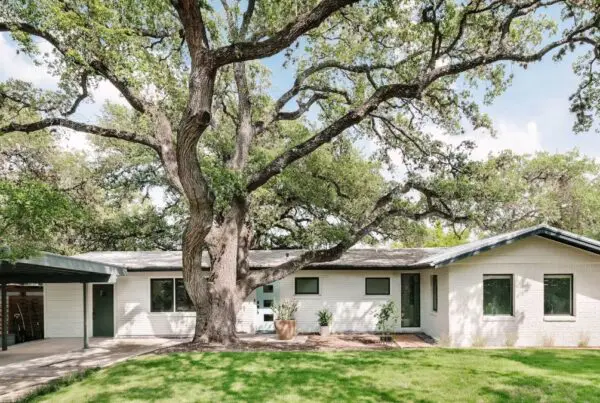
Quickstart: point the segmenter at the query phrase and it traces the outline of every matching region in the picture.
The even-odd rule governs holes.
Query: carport
[[[76,258],[48,253],[42,253],[34,257],[27,259],[23,259],[12,262],[8,261],[0,261],[1,304],[2,308],[1,318],[2,322],[2,351],[6,351],[8,344],[8,310],[7,287],[9,283],[20,284],[43,283],[81,283],[83,288],[83,341],[84,349],[88,349],[89,343],[87,329],[87,283],[115,283],[117,276],[126,275],[126,270],[120,267]]]

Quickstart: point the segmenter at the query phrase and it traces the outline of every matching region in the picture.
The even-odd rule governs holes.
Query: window
[[[272,314],[264,314],[263,317],[263,321],[266,322],[273,322],[274,320],[274,315]]]
[[[365,295],[390,295],[390,278],[365,278]]]
[[[566,275],[544,275],[544,315],[573,315],[573,275],[570,274]]]
[[[194,311],[194,307],[192,302],[185,288],[183,279],[179,278],[175,280],[176,312],[187,312]]]
[[[266,308],[271,308],[273,304],[273,300],[269,300],[265,299],[264,301],[263,299],[263,307]]]
[[[151,312],[169,312],[173,311],[173,279],[151,279]]]
[[[195,311],[192,302],[185,289],[183,279],[178,278],[178,279],[169,278],[167,279],[150,279],[151,289],[151,312],[186,312]]]
[[[483,284],[483,293],[484,315],[513,315],[513,279],[512,275],[484,275]]]
[[[304,294],[319,294],[319,278],[315,277],[296,277],[295,280],[295,294],[299,295]]]
[[[266,293],[273,293],[274,289],[274,287],[271,283],[271,285],[267,285],[263,286],[263,292]]]
[[[439,311],[438,310],[438,276],[436,275],[432,275],[431,278],[432,299],[432,310],[435,312]]]

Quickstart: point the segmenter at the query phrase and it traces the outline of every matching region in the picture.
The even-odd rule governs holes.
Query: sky
[[[593,133],[575,135],[572,131],[573,117],[569,112],[569,96],[576,88],[577,78],[572,71],[570,60],[564,60],[559,63],[553,62],[548,55],[543,61],[529,65],[527,69],[515,66],[510,67],[514,76],[513,83],[504,94],[497,98],[491,106],[486,106],[482,109],[489,114],[498,132],[496,139],[481,133],[468,132],[465,136],[455,137],[443,136],[446,141],[457,143],[466,139],[474,140],[477,146],[473,156],[478,159],[483,159],[491,152],[497,152],[504,149],[510,149],[519,154],[533,153],[537,151],[564,152],[577,148],[581,153],[591,157],[600,159],[600,135]],[[14,43],[6,33],[1,33],[0,38],[0,81],[12,78],[27,80],[43,88],[51,88],[56,85],[56,79],[47,74],[43,67],[35,66],[27,56],[17,53]],[[102,104],[107,101],[126,103],[115,88],[109,82],[104,82],[93,91],[94,101],[83,103],[79,111],[71,118],[83,122],[94,122],[98,115]],[[273,72],[271,93],[276,97],[290,87],[293,80],[293,71],[282,68],[283,56],[277,56],[266,60],[266,64]],[[85,150],[86,143],[85,136],[76,134],[68,136],[65,145],[75,149]],[[50,49],[49,44],[41,44],[42,52]]]

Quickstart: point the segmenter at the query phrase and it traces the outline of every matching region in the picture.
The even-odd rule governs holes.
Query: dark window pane
[[[366,278],[365,286],[366,290],[365,293],[368,295],[390,295],[390,278]]]
[[[272,307],[273,301],[271,300],[264,300],[263,302],[263,306],[264,308],[268,308]]]
[[[175,279],[176,295],[176,311],[181,312],[187,312],[194,311],[194,307],[192,302],[185,288],[183,279]]]
[[[313,278],[303,277],[301,278],[295,278],[295,294],[319,294],[319,278]]]
[[[274,289],[274,286],[272,285],[267,285],[263,286],[263,292],[266,293],[273,293]]]
[[[572,302],[572,282],[573,278],[572,275],[544,275],[544,315],[573,315]]]
[[[264,314],[263,317],[263,321],[266,322],[273,322],[274,318],[274,315],[272,314]]]
[[[173,279],[151,279],[151,312],[173,312]]]
[[[513,315],[512,275],[484,275],[483,286],[483,290],[484,294],[483,298],[484,308],[484,315]]]
[[[436,275],[432,275],[431,279],[432,293],[432,310],[435,312],[439,311],[438,310],[438,276]]]

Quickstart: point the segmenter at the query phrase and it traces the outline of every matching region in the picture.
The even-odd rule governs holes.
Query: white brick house
[[[312,266],[269,286],[256,290],[247,300],[238,316],[238,330],[242,332],[269,331],[272,327],[271,304],[285,298],[296,298],[300,305],[296,318],[300,332],[317,332],[316,312],[324,307],[333,311],[333,332],[362,332],[375,330],[375,314],[381,304],[389,300],[395,301],[403,314],[397,332],[422,332],[457,346],[514,344],[518,346],[536,346],[540,345],[575,346],[586,340],[590,346],[600,346],[600,242],[542,225],[450,248],[381,250],[350,250],[339,260]],[[190,336],[194,330],[195,313],[190,311],[181,280],[181,252],[94,252],[78,256],[83,259],[125,267],[128,273],[109,285],[89,285],[88,324],[89,334],[119,337],[144,336]],[[74,337],[82,334],[82,287],[77,284],[48,284],[44,286],[45,337]],[[292,258],[301,251],[251,251],[251,268],[256,270],[275,265]]]

